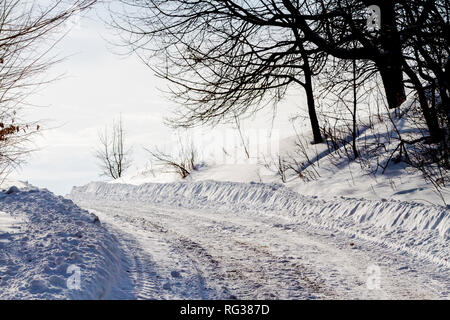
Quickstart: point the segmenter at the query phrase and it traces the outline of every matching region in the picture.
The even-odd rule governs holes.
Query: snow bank
[[[244,183],[207,181],[160,184],[151,183],[139,185],[113,184],[94,182],[82,187],[74,187],[70,196],[73,200],[116,200],[139,201],[170,206],[181,206],[189,208],[209,208],[219,212],[223,210],[231,210],[237,214],[256,214],[275,215],[294,223],[304,224],[308,228],[323,228],[342,232],[352,237],[359,237],[376,242],[396,250],[405,251],[449,268],[450,213],[449,206],[429,205],[391,200],[377,201],[339,197],[325,201],[312,196],[304,196],[280,184]]]
[[[101,225],[96,216],[78,207],[70,200],[57,196],[46,190],[40,190],[24,184],[21,189],[11,188],[15,192],[0,192],[0,299],[96,299],[108,297],[110,287],[116,280],[116,273],[120,263],[116,239]]]

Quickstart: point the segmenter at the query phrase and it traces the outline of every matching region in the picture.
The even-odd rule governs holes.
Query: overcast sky
[[[150,147],[165,142],[172,131],[164,126],[163,118],[170,115],[175,106],[160,89],[164,89],[168,84],[156,77],[135,55],[126,57],[115,54],[111,46],[105,39],[114,40],[112,29],[108,29],[98,17],[104,15],[104,9],[99,8],[78,20],[64,40],[60,42],[56,49],[57,53],[68,58],[51,70],[51,77],[64,73],[65,77],[40,90],[36,95],[31,98],[32,103],[43,107],[27,108],[26,117],[35,120],[40,119],[45,130],[35,143],[38,150],[30,156],[27,163],[18,171],[13,174],[13,178],[27,181],[37,186],[46,188],[58,194],[67,194],[74,185],[82,185],[94,180],[100,180],[99,172],[93,152],[98,140],[98,131],[111,123],[114,118],[121,114],[130,144],[134,151],[134,166],[143,167],[148,159],[142,147]],[[286,132],[289,127],[288,118],[301,108],[303,99],[298,95],[292,95],[281,105],[273,128]],[[242,125],[247,129],[268,128],[272,113],[268,110]]]

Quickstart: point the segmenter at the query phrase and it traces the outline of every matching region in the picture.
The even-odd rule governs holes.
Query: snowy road
[[[339,232],[333,233],[324,229],[313,230],[278,216],[230,211],[163,206],[136,201],[86,200],[78,199],[75,203],[99,216],[100,220],[118,239],[123,254],[121,272],[118,279],[131,277],[134,283],[119,280],[112,288],[109,298],[116,299],[324,299],[388,299],[405,298],[410,299],[449,298],[448,275],[431,262],[419,262],[409,255],[357,238],[351,238]],[[375,289],[369,291],[367,283]],[[379,279],[380,289],[376,288]]]

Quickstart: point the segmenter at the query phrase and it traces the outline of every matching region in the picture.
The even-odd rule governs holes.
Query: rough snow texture
[[[230,211],[243,214],[273,215],[288,219],[293,223],[301,223],[313,228],[336,230],[346,234],[368,240],[401,252],[404,252],[435,263],[446,269],[449,267],[450,212],[449,207],[397,201],[375,201],[360,199],[349,199],[342,197],[325,201],[309,196],[303,196],[279,184],[239,183],[208,181],[201,182],[160,184],[145,184],[137,186],[124,184],[113,184],[94,182],[82,187],[74,187],[70,197],[75,200],[117,200],[136,201],[189,208],[206,208]]]
[[[111,287],[116,283],[116,272],[120,264],[117,243],[116,239],[108,233],[93,214],[79,208],[70,200],[52,194],[51,192],[21,185],[21,189],[17,192],[12,193],[0,192],[0,299],[96,299],[107,298]],[[80,290],[74,285],[68,287],[67,280],[74,275],[69,266],[80,271]]]

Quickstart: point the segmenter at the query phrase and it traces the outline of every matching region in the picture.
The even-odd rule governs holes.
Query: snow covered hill
[[[78,207],[70,200],[57,196],[46,190],[41,190],[30,186],[25,183],[14,183],[21,188],[11,187],[0,192],[0,299],[97,299],[106,298],[111,294],[111,289],[119,280],[117,276],[121,261],[117,241],[101,224],[96,216]],[[126,278],[122,277],[119,281],[126,282]]]
[[[208,144],[204,140],[210,135],[214,135],[214,131],[195,135],[197,142],[195,150],[198,154],[196,159],[200,165],[187,178],[183,179],[169,168],[155,164],[145,169],[133,168],[120,178],[109,182],[139,185],[146,183],[168,183],[180,181],[206,181],[210,180],[228,182],[281,183],[300,194],[314,196],[327,200],[342,196],[350,198],[373,200],[389,199],[420,203],[445,205],[450,204],[450,189],[447,182],[446,186],[442,185],[438,189],[431,183],[425,179],[423,173],[402,161],[393,161],[399,155],[395,151],[398,146],[396,129],[403,134],[403,138],[413,135],[417,130],[409,127],[401,120],[397,121],[395,130],[390,122],[374,122],[372,127],[360,130],[357,142],[360,147],[360,159],[353,160],[348,147],[341,144],[337,148],[333,143],[311,144],[312,134],[305,128],[299,133],[272,141],[254,145],[261,140],[250,141],[249,146],[253,152],[250,158],[245,157],[242,146],[233,144],[225,150],[226,144],[222,146],[222,140],[226,140],[226,132],[216,142],[212,141]],[[282,180],[280,172],[280,160],[284,169],[285,181]],[[303,168],[302,172],[296,172],[288,166]],[[215,146],[212,151],[210,145]]]

